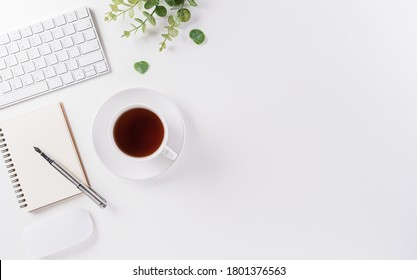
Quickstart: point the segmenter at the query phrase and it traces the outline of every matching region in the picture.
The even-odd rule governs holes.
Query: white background
[[[0,170],[0,259],[30,258],[23,250],[21,236],[24,227],[43,218],[70,208],[83,208],[90,212],[94,220],[96,232],[90,240],[79,246],[50,257],[64,259],[330,259],[416,259],[417,252],[417,2],[410,0],[362,0],[340,1],[322,0],[264,1],[200,0],[191,21],[183,26],[180,34],[162,55],[158,51],[159,29],[127,40],[119,37],[129,21],[105,23],[103,19],[109,1],[3,1],[0,22],[0,32],[10,31],[82,5],[91,7],[113,73],[0,111],[1,120],[59,101],[64,102],[91,183],[109,202],[110,206],[102,211],[86,197],[81,196],[27,215],[18,209],[5,170]],[[138,182],[124,180],[106,170],[93,149],[91,133],[95,114],[105,100],[123,88],[148,87],[164,93],[177,103],[185,119],[188,135],[183,152],[175,165],[160,178]],[[191,28],[200,28],[207,33],[207,43],[198,47],[186,36]],[[150,70],[143,76],[133,71],[132,63],[144,59],[150,63]]]

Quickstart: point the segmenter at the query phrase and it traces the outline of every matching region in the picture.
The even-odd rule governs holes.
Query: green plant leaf
[[[165,17],[167,14],[167,9],[163,6],[157,6],[155,10],[155,13],[160,17]]]
[[[145,11],[142,12],[143,14],[147,19],[150,24],[154,26],[156,25],[156,21],[154,17],[152,17],[154,16]]]
[[[118,12],[119,10],[117,6],[118,5],[111,4],[109,5],[112,11],[114,12]]]
[[[142,24],[142,32],[145,33],[146,33],[147,29],[147,26],[145,22]]]
[[[173,6],[175,6],[175,2],[177,1],[174,0],[165,0],[165,1],[168,5],[172,7]]]
[[[160,43],[161,47],[159,49],[160,52],[164,50],[165,48],[166,50],[166,45],[165,41],[164,41]]]
[[[174,7],[183,6],[183,2],[184,4],[185,0],[165,0],[165,1],[169,6]]]
[[[149,64],[145,61],[139,61],[141,62],[136,62],[134,65],[134,69],[141,74],[142,74],[146,73],[149,67]]]
[[[196,7],[197,5],[197,3],[193,0],[188,0],[188,2],[190,5],[191,6]]]
[[[117,5],[119,5],[123,3],[123,0],[112,0],[113,3]]]
[[[137,0],[128,0],[129,3],[133,5],[137,3]]]
[[[181,23],[179,19],[176,15],[172,15],[168,17],[168,23],[172,26],[178,27],[182,24]]]
[[[169,34],[161,34],[162,37],[170,41],[172,41],[172,39]]]
[[[144,6],[145,9],[150,9],[159,4],[159,0],[150,0],[146,1],[146,2]]]
[[[142,22],[144,21],[139,18],[134,18],[134,20],[140,23],[144,23]]]
[[[129,38],[130,34],[130,32],[128,31],[124,31],[124,37]]]
[[[109,15],[112,20],[116,21],[117,17],[116,14],[111,13],[110,15]]]
[[[106,16],[104,19],[106,22],[109,20],[109,17]]]
[[[128,14],[130,18],[133,18],[134,16],[134,9],[133,8],[129,10]]]
[[[185,22],[189,21],[191,17],[191,13],[188,9],[182,8],[178,10],[177,13],[178,18],[182,21],[180,22]]]
[[[205,35],[202,30],[196,29],[194,29],[190,31],[189,36],[195,43],[199,45],[203,43],[205,40]]]
[[[178,30],[176,28],[172,27],[168,27],[168,33],[171,37],[175,37],[178,36]]]

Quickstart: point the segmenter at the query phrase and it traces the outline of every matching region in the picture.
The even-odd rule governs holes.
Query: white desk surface
[[[0,26],[1,33],[51,17],[83,4],[92,9],[112,70],[109,74],[0,111],[0,120],[58,101],[64,101],[91,184],[108,199],[110,206],[102,211],[86,197],[81,196],[30,214],[19,211],[4,170],[0,170],[0,259],[29,259],[23,250],[21,236],[24,227],[43,218],[70,208],[84,208],[92,214],[96,231],[93,238],[84,244],[51,257],[58,259],[390,259],[417,259],[417,1],[360,0],[346,1],[321,0],[265,1],[200,0],[191,21],[182,28],[180,34],[164,53],[158,53],[159,30],[127,40],[119,38],[128,22],[105,23],[103,18],[110,1],[9,1],[3,5]],[[177,103],[185,118],[187,134],[184,150],[176,164],[161,177],[147,181],[126,181],[107,171],[93,149],[91,133],[94,116],[102,103],[116,92],[128,87],[148,87],[166,94]],[[204,46],[195,46],[187,36],[190,28],[200,28],[206,32],[208,39]],[[148,73],[142,76],[133,71],[132,63],[145,59],[151,64]]]

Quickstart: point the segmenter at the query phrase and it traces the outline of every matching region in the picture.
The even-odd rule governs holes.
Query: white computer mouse
[[[25,228],[23,234],[23,238],[24,246],[28,254],[38,258],[47,256],[74,246],[88,239],[92,235],[94,228],[92,220],[88,212],[82,209],[74,209],[50,217],[30,225]]]

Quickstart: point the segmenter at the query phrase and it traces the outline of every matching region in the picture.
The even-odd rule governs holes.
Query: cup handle
[[[167,158],[170,160],[175,160],[177,157],[178,156],[176,152],[169,147],[167,146],[166,145],[162,151],[162,154]]]

